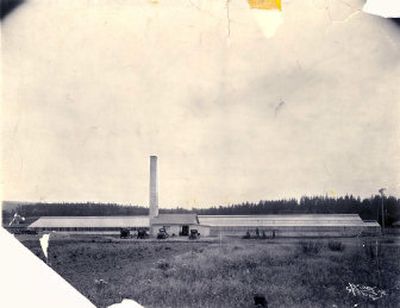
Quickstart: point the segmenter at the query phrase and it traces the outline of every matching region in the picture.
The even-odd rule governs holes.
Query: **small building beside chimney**
[[[161,214],[155,217],[150,220],[150,233],[156,236],[160,228],[165,228],[169,235],[182,236],[187,236],[190,234],[190,230],[195,229],[203,236],[209,236],[209,227],[200,225],[197,214],[191,213],[189,214]]]

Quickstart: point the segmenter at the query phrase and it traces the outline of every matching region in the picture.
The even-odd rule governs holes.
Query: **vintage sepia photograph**
[[[205,307],[238,308],[311,307],[400,307],[400,6],[395,1],[336,0],[2,0],[1,5],[1,264],[0,307],[9,307],[190,308]]]

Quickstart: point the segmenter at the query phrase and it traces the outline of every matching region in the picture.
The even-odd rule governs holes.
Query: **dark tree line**
[[[256,203],[247,202],[225,206],[205,208],[196,208],[189,210],[182,208],[160,209],[160,213],[181,213],[194,212],[199,214],[218,215],[274,214],[329,214],[340,213],[344,214],[348,213],[359,214],[362,219],[367,220],[376,220],[381,223],[381,210],[382,198],[378,195],[363,199],[351,195],[335,198],[321,196],[307,197],[302,197],[299,201],[295,199],[269,200],[263,200]],[[123,205],[112,203],[93,203],[89,202],[85,203],[27,203],[9,202],[5,201],[3,204],[3,223],[7,223],[16,212],[25,217],[56,216],[107,216],[130,215],[148,215],[148,208],[136,205]],[[385,213],[385,223],[388,227],[394,222],[400,219],[400,199],[391,196],[383,198]]]
[[[18,213],[23,216],[95,216],[107,216],[130,215],[148,215],[148,209],[144,207],[133,205],[126,206],[110,203],[101,204],[103,203],[92,203],[88,202],[86,203],[37,203],[23,204],[16,207],[13,211]]]
[[[209,215],[239,215],[262,214],[359,214],[362,219],[367,220],[376,220],[381,223],[381,211],[382,199],[379,195],[361,200],[361,197],[345,196],[346,197],[333,198],[321,196],[307,197],[302,197],[299,201],[295,199],[269,200],[263,200],[256,203],[251,203],[247,202],[225,206],[214,207],[203,209],[194,209],[195,213]],[[388,227],[394,222],[400,219],[400,199],[391,196],[383,198],[383,202],[385,211],[385,223]]]
[[[38,203],[16,202],[4,201],[2,205],[3,224],[7,224],[12,218],[15,213],[17,213],[31,221],[31,217],[37,218],[43,216],[117,216],[140,215],[149,215],[149,210],[147,207],[135,205],[124,205],[112,203],[95,203],[91,202],[81,203]],[[160,209],[160,213],[178,213],[191,212],[188,210],[179,207],[172,209]]]

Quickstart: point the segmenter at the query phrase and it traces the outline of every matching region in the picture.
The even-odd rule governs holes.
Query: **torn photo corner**
[[[4,229],[0,227],[0,236],[2,248],[1,265],[1,286],[2,294],[1,303],[8,304],[14,303],[12,307],[80,307],[85,308],[96,307],[87,298],[80,293],[63,278],[41,260],[22,244],[11,234]]]

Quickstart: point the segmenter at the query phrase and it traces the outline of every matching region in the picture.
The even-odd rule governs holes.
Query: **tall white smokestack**
[[[158,197],[157,176],[157,156],[150,156],[150,184],[149,205],[149,218],[151,219],[157,216],[158,216]]]

